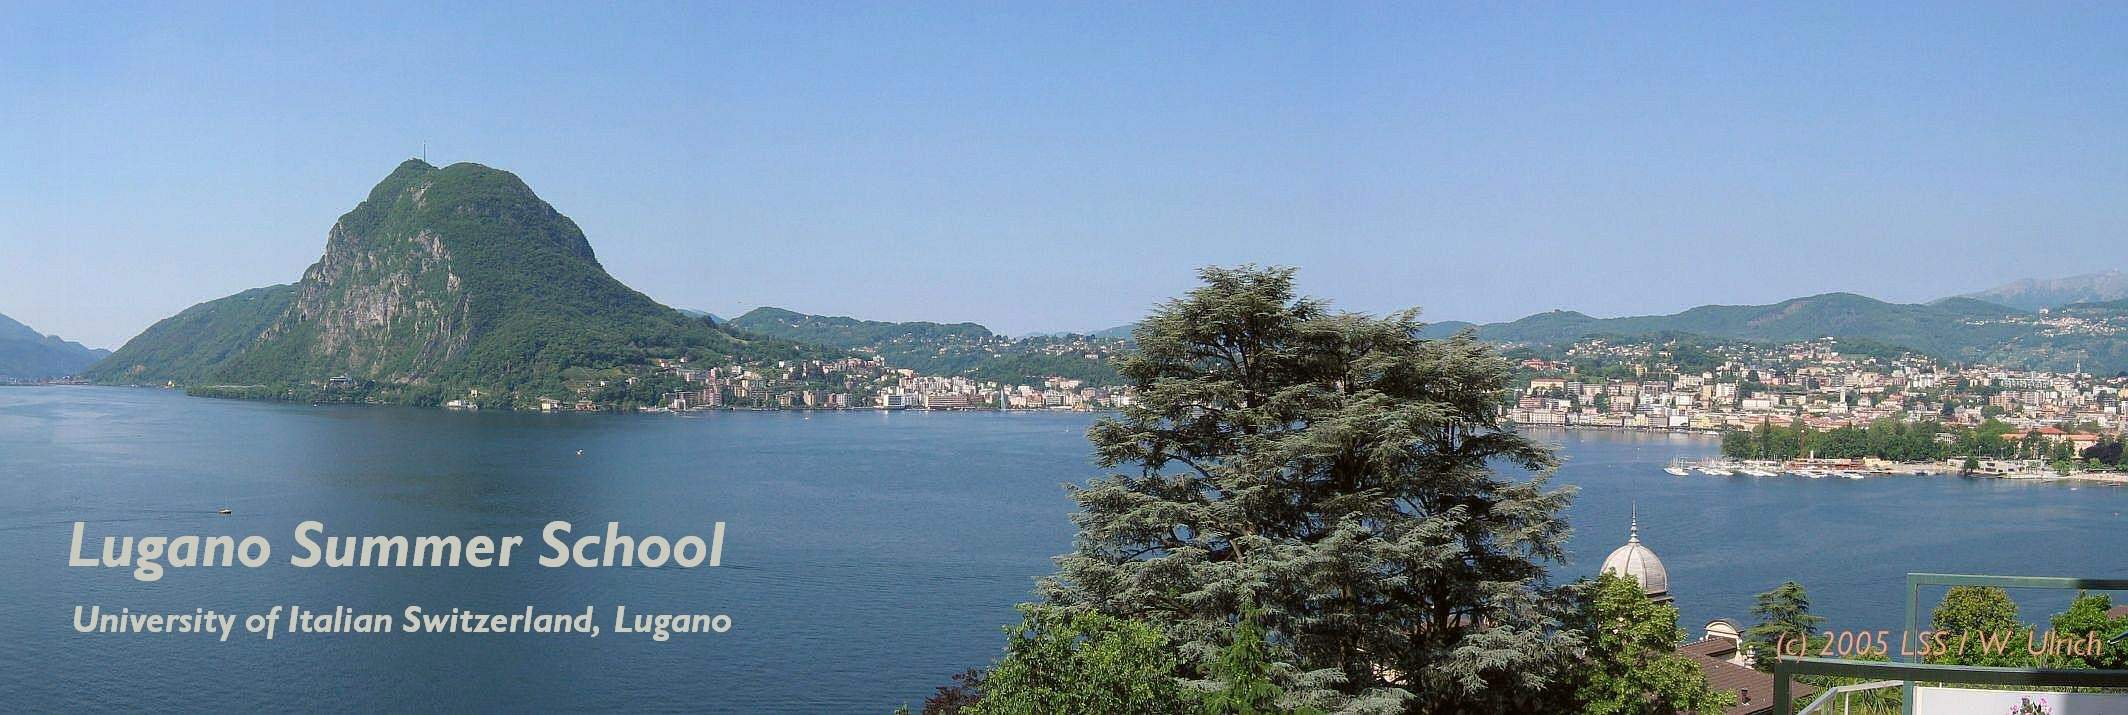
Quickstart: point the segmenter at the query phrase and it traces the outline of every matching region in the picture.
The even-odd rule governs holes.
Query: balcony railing
[[[1775,664],[1775,714],[1795,713],[1791,689],[1793,677],[1806,675],[1845,677],[1898,682],[1902,690],[1902,710],[1907,715],[1914,715],[1916,683],[2053,688],[2128,689],[2128,670],[2106,670],[1971,666],[1909,662],[1866,661],[1810,657],[1780,657]],[[2075,578],[1912,573],[1907,576],[1905,633],[1918,633],[1920,622],[1919,595],[1923,586],[1986,586],[2010,588],[2098,591],[2128,591],[2128,579],[2085,579]],[[1837,691],[1841,693],[1889,686],[1880,681]],[[1815,708],[1826,703],[1835,692],[1829,691],[1811,704]],[[1911,657],[1900,652],[1901,659]]]

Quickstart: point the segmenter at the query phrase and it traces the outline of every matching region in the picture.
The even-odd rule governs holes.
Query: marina
[[[1686,460],[1672,459],[1662,470],[1673,476],[1753,477],[1757,478],[1794,477],[1810,479],[1832,478],[1858,480],[1876,477],[1912,476],[1955,476],[1971,478],[2018,480],[2067,480],[2128,485],[2128,474],[2109,472],[2054,472],[2041,465],[2017,465],[2012,469],[1997,469],[1967,473],[1954,465],[1933,463],[1906,463],[1877,460],[1736,460],[1721,458]]]

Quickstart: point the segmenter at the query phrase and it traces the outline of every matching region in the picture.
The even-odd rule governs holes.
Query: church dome
[[[1668,601],[1669,578],[1665,567],[1655,553],[1639,542],[1636,516],[1629,528],[1629,542],[1609,553],[1602,565],[1602,570],[1633,579],[1639,583],[1647,595],[1659,601]]]

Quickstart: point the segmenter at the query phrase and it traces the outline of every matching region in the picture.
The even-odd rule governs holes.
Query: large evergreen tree
[[[1578,636],[1556,627],[1564,600],[1548,579],[1547,566],[1561,559],[1568,529],[1560,515],[1572,492],[1494,471],[1506,465],[1542,473],[1556,463],[1550,450],[1503,427],[1496,407],[1509,385],[1509,364],[1471,336],[1422,340],[1414,311],[1383,317],[1332,311],[1324,302],[1295,296],[1292,269],[1244,267],[1202,269],[1203,286],[1157,308],[1135,333],[1139,351],[1118,361],[1119,372],[1137,389],[1135,402],[1089,430],[1102,467],[1117,471],[1075,491],[1079,544],[1043,588],[1053,602],[1156,624],[1177,644],[1185,677],[1207,678],[1245,610],[1256,609],[1282,659],[1307,671],[1282,683],[1291,704],[1424,713],[1532,712],[1553,708],[1568,692],[1558,675]]]

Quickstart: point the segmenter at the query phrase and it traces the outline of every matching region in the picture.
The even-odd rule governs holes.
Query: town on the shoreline
[[[2049,372],[1988,365],[1959,365],[1867,342],[1822,339],[1776,345],[1675,338],[1645,340],[1588,338],[1547,356],[1518,352],[1522,387],[1502,409],[1504,417],[1517,425],[1686,432],[1723,436],[1723,455],[1731,463],[1713,465],[1716,471],[1947,473],[2010,476],[2101,476],[2122,471],[2122,395],[2128,391],[2128,376],[2098,377],[2081,371]]]
[[[622,403],[642,412],[679,412],[734,409],[743,410],[1031,410],[1086,411],[1112,409],[1131,402],[1129,388],[1089,384],[1087,380],[1051,376],[1029,385],[959,376],[926,375],[912,369],[892,367],[877,356],[817,360],[789,360],[751,365],[698,366],[684,359],[656,360],[649,374],[591,380],[576,388],[581,397],[572,402],[549,397],[537,400],[541,412],[605,410]],[[446,408],[476,409],[478,394],[444,403]]]

